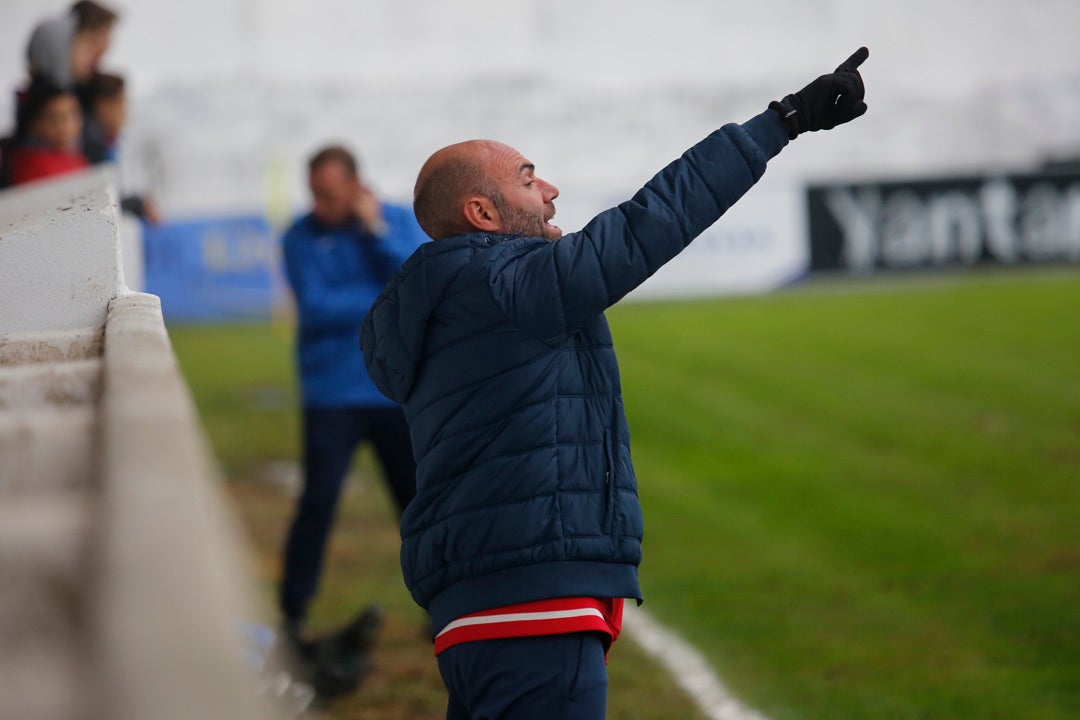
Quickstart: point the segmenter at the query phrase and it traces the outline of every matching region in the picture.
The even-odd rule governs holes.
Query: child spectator
[[[79,90],[81,104],[85,112],[82,137],[82,148],[87,161],[93,164],[105,162],[117,162],[117,139],[126,120],[127,112],[125,82],[120,75],[97,72]]]
[[[19,113],[15,142],[10,154],[10,182],[14,185],[72,172],[89,166],[80,148],[83,118],[78,100],[72,91],[60,87],[45,78],[37,78],[30,85]]]
[[[53,87],[45,92],[45,85],[37,85],[36,108],[27,108],[29,86],[16,91],[16,137],[0,137],[0,189],[9,185],[74,169],[78,165],[79,154],[70,150],[62,153],[38,139],[33,139],[26,116],[42,114],[40,103],[52,104],[52,96],[61,88],[83,85],[91,79],[99,62],[109,47],[113,29],[119,17],[116,12],[91,0],[80,0],[60,15],[44,20],[35,26],[27,46],[27,59],[31,86],[40,81]],[[54,108],[57,121],[66,117],[68,125],[73,120],[70,103],[65,100],[57,100]],[[22,168],[16,176],[14,169],[16,159]],[[55,130],[62,132],[58,124]]]
[[[126,88],[123,77],[113,74],[97,72],[85,83],[78,88],[79,98],[85,114],[82,136],[82,150],[88,162],[94,164],[117,162],[117,146],[119,135],[127,118]],[[160,223],[160,215],[155,202],[150,196],[126,195],[121,198],[121,209],[155,225]]]

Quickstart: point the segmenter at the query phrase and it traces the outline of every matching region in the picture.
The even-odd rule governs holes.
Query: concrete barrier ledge
[[[250,619],[254,605],[246,590],[251,586],[240,531],[218,484],[220,475],[201,430],[194,405],[174,357],[156,296],[133,293],[117,296],[109,304],[105,331],[101,429],[100,549],[95,608],[102,718],[173,720],[193,718],[231,720],[266,718],[266,709],[257,707],[252,670],[243,664],[240,622]]]
[[[15,333],[0,334],[0,367],[33,364],[56,363],[100,357],[103,351],[104,331],[102,326],[81,329],[45,332]]]

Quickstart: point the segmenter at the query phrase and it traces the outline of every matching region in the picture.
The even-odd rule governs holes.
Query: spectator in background
[[[111,45],[112,32],[119,18],[117,12],[90,0],[80,0],[73,4],[70,12],[77,18],[77,23],[72,55],[80,70],[88,64],[91,72],[97,68],[102,58]],[[76,76],[76,80],[88,78],[89,72],[82,76]]]
[[[109,73],[95,72],[90,79],[79,87],[80,100],[85,113],[82,136],[82,150],[89,164],[117,163],[119,135],[127,119],[127,106],[125,82],[123,77]],[[127,195],[121,198],[121,209],[153,224],[160,224],[160,216],[155,202],[148,196]]]
[[[4,162],[9,166],[10,182],[14,185],[68,173],[86,168],[89,164],[80,149],[83,119],[78,100],[71,90],[60,87],[48,79],[39,77],[33,81],[26,92],[19,113],[16,134],[9,158]]]
[[[16,92],[16,135],[22,133],[23,137],[0,137],[0,188],[15,183],[13,165],[17,156],[24,155],[23,166],[27,152],[17,152],[15,147],[26,142],[27,129],[21,126],[30,85],[40,80],[64,90],[82,85],[91,78],[98,64],[110,45],[112,30],[119,16],[108,8],[90,0],[79,0],[65,13],[38,23],[33,29],[27,47],[29,84]],[[43,165],[37,159],[30,165],[41,168],[55,166],[58,158],[54,157]],[[82,101],[82,92],[75,95]],[[89,111],[84,107],[83,116]],[[32,142],[35,147],[40,143]]]
[[[126,120],[127,112],[125,81],[121,76],[109,73],[95,72],[88,81],[79,88],[80,102],[86,113],[84,120],[82,139],[83,152],[89,163],[117,162],[117,144],[120,132]]]
[[[40,22],[32,32],[27,49],[28,70],[31,78],[46,78],[61,86],[69,86],[77,75],[88,76],[91,71],[88,54],[80,52],[77,59],[73,59],[73,43],[78,19],[73,14],[69,13]]]
[[[371,441],[399,514],[415,495],[415,468],[407,424],[399,406],[380,394],[367,375],[358,343],[360,327],[370,305],[407,256],[426,239],[410,209],[382,203],[360,177],[355,157],[344,147],[330,146],[319,151],[309,160],[309,183],[315,207],[292,224],[283,237],[285,271],[295,297],[298,323],[296,347],[303,406],[303,487],[287,539],[279,600],[287,634],[300,639],[311,599],[315,595],[342,485],[358,444]]]
[[[45,77],[62,87],[88,81],[111,43],[111,33],[119,17],[114,11],[89,0],[82,0],[73,5],[66,14],[40,22],[33,30],[27,49],[30,77]]]

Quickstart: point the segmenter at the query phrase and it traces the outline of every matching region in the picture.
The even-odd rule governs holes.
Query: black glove
[[[793,140],[801,133],[808,131],[826,130],[850,121],[864,114],[868,107],[863,101],[865,90],[858,68],[869,56],[867,47],[861,47],[832,73],[820,76],[797,93],[788,95],[781,100],[770,103],[769,108],[778,114],[789,133],[789,139]]]

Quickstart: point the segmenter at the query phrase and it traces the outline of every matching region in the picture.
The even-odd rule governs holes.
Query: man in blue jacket
[[[565,718],[596,720],[605,716],[607,682],[604,653],[620,631],[623,598],[642,599],[637,577],[643,527],[612,338],[602,312],[649,277],[717,219],[762,176],[768,161],[801,132],[833,128],[866,112],[858,66],[869,56],[863,47],[838,68],[741,125],[724,125],[663,169],[630,200],[593,218],[580,232],[564,235],[551,221],[558,189],[535,175],[534,165],[514,149],[493,141],[469,141],[438,150],[419,172],[414,203],[417,219],[433,240],[414,253],[379,297],[365,321],[360,339],[370,376],[383,392],[404,405],[417,461],[418,495],[402,517],[402,567],[413,598],[431,613],[439,666],[449,693],[448,719]]]
[[[355,157],[344,147],[327,146],[309,160],[309,179],[314,209],[294,222],[283,237],[284,266],[295,298],[298,322],[296,347],[303,403],[303,439],[304,485],[286,543],[279,601],[287,632],[298,637],[320,577],[324,553],[342,484],[357,445],[364,441],[372,442],[399,512],[404,510],[415,494],[415,468],[406,421],[399,405],[379,392],[366,373],[356,339],[364,317],[379,292],[416,247],[427,240],[409,209],[381,203],[360,178]]]

